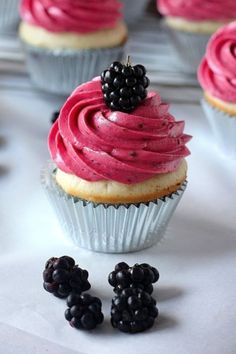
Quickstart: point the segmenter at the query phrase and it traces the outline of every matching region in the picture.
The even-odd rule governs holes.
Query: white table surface
[[[199,106],[178,104],[173,105],[171,110],[178,119],[186,119],[186,131],[195,137],[189,145],[193,155],[189,158],[189,186],[168,228],[165,239],[159,245],[137,253],[121,255],[98,254],[77,248],[65,242],[53,212],[40,186],[39,173],[41,167],[49,157],[46,144],[50,115],[60,104],[58,100],[28,91],[9,91],[1,89],[0,95],[0,282],[0,354],[30,354],[39,353],[62,354],[66,353],[107,354],[133,353],[140,354],[236,354],[236,202],[236,162],[221,157],[212,142],[212,136]],[[109,308],[113,292],[107,281],[107,275],[118,261],[125,261],[131,264],[138,262],[148,262],[160,270],[160,279],[154,293],[158,301],[160,316],[156,324],[150,331],[136,335],[127,335],[112,329],[109,323]],[[92,287],[91,292],[102,299],[105,323],[92,333],[86,333],[72,329],[64,318],[65,302],[54,297],[42,289],[42,271],[46,260],[52,256],[60,256],[65,254],[73,256],[81,266],[89,270]]]

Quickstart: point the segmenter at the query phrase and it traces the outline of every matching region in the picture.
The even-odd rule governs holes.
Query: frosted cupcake
[[[184,158],[189,154],[186,144],[191,137],[183,133],[184,122],[175,120],[168,110],[168,106],[162,102],[158,93],[153,92],[147,93],[146,88],[149,82],[145,75],[145,68],[140,65],[134,67],[122,65],[116,62],[102,75],[102,79],[96,78],[78,87],[67,100],[62,108],[58,119],[51,129],[49,136],[49,150],[54,163],[44,170],[42,176],[43,184],[56,210],[63,228],[78,246],[101,252],[129,252],[149,247],[161,239],[171,216],[181,198],[186,186],[187,165]]]
[[[123,10],[125,21],[130,25],[135,24],[144,14],[147,4],[147,0],[121,0],[121,1],[123,4]]]
[[[14,30],[16,30],[19,19],[18,9],[20,1],[21,0],[1,0],[0,3],[0,33],[3,32],[10,32]]]
[[[211,35],[221,26],[226,23],[236,19],[236,1],[228,0],[187,0],[158,0],[158,6],[159,10],[165,17],[165,21],[170,31],[171,38],[173,39],[173,44],[183,63],[186,71],[195,72],[205,52],[207,43]]]
[[[114,0],[105,0],[101,2],[94,0],[87,1],[81,0],[22,0],[20,10],[22,21],[19,34],[24,46],[26,52],[29,71],[33,82],[41,89],[55,93],[64,94],[68,94],[79,84],[91,79],[96,75],[101,72],[105,65],[109,65],[112,60],[119,60],[123,57],[124,51],[124,45],[127,39],[127,30],[120,13],[121,7],[120,1]]]
[[[198,73],[199,81],[204,91],[204,98],[202,102],[203,107],[210,124],[215,134],[216,139],[220,146],[226,153],[236,157],[236,22],[232,22],[232,23],[221,28],[211,38],[207,46],[206,54],[203,59],[199,68]]]

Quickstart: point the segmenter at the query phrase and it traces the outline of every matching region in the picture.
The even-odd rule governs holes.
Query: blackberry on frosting
[[[112,110],[127,112],[133,111],[139,104],[143,100],[147,97],[147,88],[150,82],[146,74],[146,70],[144,66],[139,64],[131,67],[129,56],[126,64],[124,65],[119,62],[113,62],[108,69],[102,72],[101,77],[103,95],[106,103]]]

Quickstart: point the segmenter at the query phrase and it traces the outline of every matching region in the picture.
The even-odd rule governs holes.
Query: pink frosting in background
[[[188,20],[197,21],[211,20],[216,21],[223,21],[227,20],[236,19],[236,0],[157,0],[158,9],[163,15],[177,17],[181,17]]]
[[[104,29],[113,28],[121,17],[120,11],[121,9],[121,3],[117,0],[104,0],[100,1],[96,0],[21,0],[20,12],[21,16],[24,21],[30,24],[41,27],[52,32],[71,32],[86,33]]]
[[[52,159],[59,168],[65,172],[70,173],[88,181],[111,180],[127,184],[141,182],[161,173],[173,172],[177,169],[183,158],[190,153],[185,145],[192,137],[183,133],[184,127],[184,121],[175,121],[168,111],[168,105],[162,103],[160,97],[157,93],[151,92],[145,100],[131,113],[112,111],[105,105],[101,89],[101,80],[97,78],[78,87],[68,99],[62,108],[58,119],[52,127],[49,136],[49,147]]]
[[[236,103],[236,22],[232,22],[232,23],[221,28],[212,36],[208,44],[206,54],[201,63],[198,72],[198,78],[203,89],[212,95],[224,101],[231,103]]]

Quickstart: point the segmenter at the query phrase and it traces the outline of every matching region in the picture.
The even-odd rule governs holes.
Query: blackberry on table
[[[104,318],[101,308],[102,304],[99,298],[90,295],[86,293],[82,295],[71,293],[67,299],[67,304],[68,308],[65,312],[65,317],[72,327],[79,329],[90,330],[94,329],[95,327],[103,322]]]
[[[61,298],[66,298],[71,292],[75,292],[79,294],[90,289],[91,286],[88,280],[89,275],[87,271],[80,268],[75,263],[74,259],[68,256],[63,256],[58,258],[52,257],[46,262],[45,269],[43,273],[43,278],[44,282],[43,285],[45,290],[51,293],[55,296]]]
[[[132,67],[129,61],[129,57],[126,66],[119,62],[113,62],[108,69],[102,72],[101,76],[102,88],[104,99],[108,107],[114,110],[126,112],[130,112],[134,110],[139,104],[143,100],[147,97],[147,87],[149,86],[150,82],[146,74],[146,70],[144,66],[139,64]]]
[[[144,331],[152,327],[158,314],[158,310],[156,306],[156,302],[151,295],[141,289],[136,289],[128,288],[123,290],[120,294],[115,296],[112,300],[111,313],[111,323],[113,327],[118,329],[123,332],[131,333],[135,333]]]
[[[141,289],[150,294],[153,292],[153,283],[157,282],[159,278],[159,273],[157,269],[145,263],[140,264],[136,264],[132,267],[125,263],[126,262],[121,262],[116,265],[114,271],[110,273],[108,277],[108,281],[110,285],[114,287],[114,292],[119,294],[123,289],[128,288],[137,288]]]

